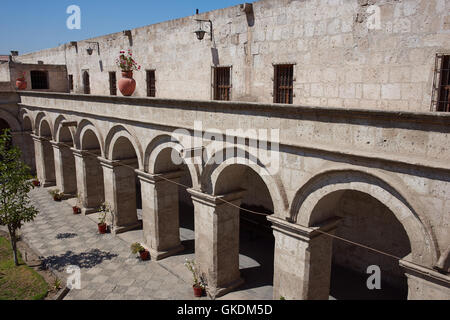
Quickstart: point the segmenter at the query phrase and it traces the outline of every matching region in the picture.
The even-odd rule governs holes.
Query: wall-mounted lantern
[[[195,31],[195,33],[197,37],[198,40],[201,41],[203,40],[205,35],[208,31],[204,29],[204,25],[205,23],[209,23],[209,29],[210,39],[212,42],[213,36],[213,25],[211,20],[208,20],[194,19],[198,22],[199,26],[198,30]]]
[[[89,42],[88,41],[89,45],[88,49],[86,49],[87,53],[89,54],[87,55],[92,55],[92,54],[94,50],[92,47],[94,46],[92,45],[96,45],[97,47],[98,55],[100,55],[99,48],[99,43],[97,42]]]

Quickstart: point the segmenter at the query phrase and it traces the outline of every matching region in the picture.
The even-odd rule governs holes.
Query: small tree
[[[33,220],[39,211],[30,203],[28,192],[34,187],[31,181],[30,168],[21,161],[21,151],[16,147],[11,145],[11,138],[8,129],[0,135],[0,224],[8,227],[14,258],[15,265],[18,266],[17,247],[17,232],[22,226],[25,223]]]

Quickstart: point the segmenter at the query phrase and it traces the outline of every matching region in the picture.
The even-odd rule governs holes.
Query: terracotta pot
[[[107,230],[107,225],[106,223],[100,224],[99,222],[98,227],[98,229],[100,234],[105,234]]]
[[[60,196],[58,195],[54,195],[53,197],[54,201],[61,202],[62,200]]]
[[[203,289],[201,287],[193,285],[195,286],[193,286],[194,296],[197,297],[202,297],[203,293]]]
[[[16,81],[16,86],[18,90],[25,90],[27,87],[27,83],[25,79],[26,78],[18,78]]]
[[[40,182],[37,180],[33,180],[32,182],[34,186],[39,187],[40,186]]]
[[[149,251],[147,250],[143,250],[145,251],[141,251],[139,252],[141,260],[145,261],[149,260]]]
[[[81,213],[81,209],[79,207],[75,206],[73,206],[73,214],[80,214]]]
[[[118,82],[118,87],[123,96],[131,96],[134,92],[136,88],[136,81],[132,78],[133,76],[133,71],[125,71],[127,72],[122,72],[122,77]]]

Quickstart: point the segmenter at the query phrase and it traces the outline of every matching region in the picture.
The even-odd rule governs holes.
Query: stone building
[[[113,231],[118,233],[141,227],[153,259],[158,260],[184,250],[179,235],[179,216],[190,210],[194,216],[195,258],[207,276],[211,296],[218,297],[245,282],[239,267],[240,237],[248,217],[260,232],[270,225],[271,246],[260,245],[272,255],[274,299],[327,299],[339,280],[338,271],[344,269],[364,276],[369,265],[380,266],[383,282],[410,299],[449,299],[450,137],[449,89],[450,57],[450,0],[264,0],[77,42],[29,54],[13,56],[0,64],[1,124],[12,128],[14,142],[23,148],[25,160],[34,165],[43,186],[55,186],[68,195],[81,194],[84,213],[90,214],[105,200],[113,206]],[[133,73],[138,85],[133,97],[121,97],[115,85],[120,74],[115,62],[120,50],[130,48],[144,71]],[[17,91],[13,88],[17,71],[28,70],[31,90]],[[33,89],[32,71],[39,71],[47,81],[46,89]],[[194,32],[201,29],[207,32],[200,42]],[[142,206],[142,220],[135,212]]]

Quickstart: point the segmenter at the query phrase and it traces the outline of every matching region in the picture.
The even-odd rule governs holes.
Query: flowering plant
[[[199,287],[203,289],[204,289],[208,286],[207,285],[204,274],[200,273],[199,269],[194,260],[190,260],[186,259],[184,264],[187,268],[192,274],[193,276],[193,283],[194,287]]]
[[[116,59],[116,63],[119,68],[124,72],[136,70],[137,71],[141,70],[141,66],[137,64],[133,58],[133,55],[131,50],[129,49],[126,53],[124,50],[120,51],[120,56]]]
[[[19,74],[19,77],[16,79],[25,79],[26,72],[22,72],[20,76]]]
[[[107,214],[112,214],[112,209],[110,205],[106,202],[105,202],[101,204],[99,208],[99,214],[98,218],[99,224],[105,224],[106,222]]]

